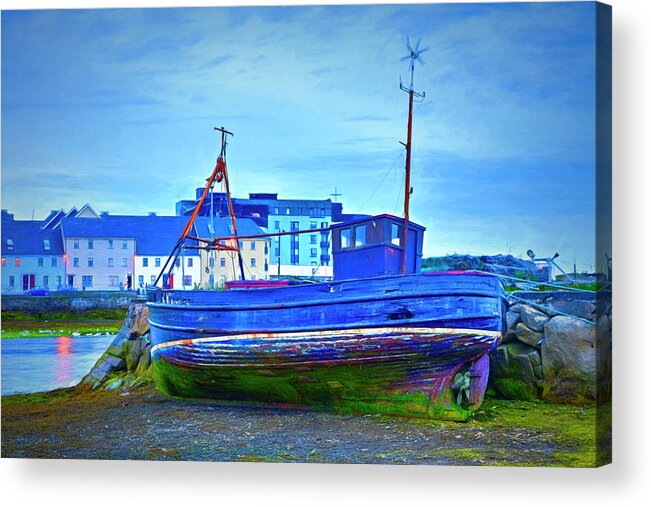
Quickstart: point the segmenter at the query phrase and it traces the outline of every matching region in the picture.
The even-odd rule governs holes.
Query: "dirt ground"
[[[41,394],[2,397],[2,458],[37,458],[234,461],[473,465],[554,466],[594,466],[596,450],[594,443],[595,407],[571,407],[532,402],[517,402],[487,399],[473,421],[466,423],[419,421],[371,415],[341,415],[292,407],[276,407],[226,404],[214,401],[169,399],[161,395],[150,384],[129,392],[89,393],[70,389]],[[554,424],[548,423],[552,417],[558,417]]]

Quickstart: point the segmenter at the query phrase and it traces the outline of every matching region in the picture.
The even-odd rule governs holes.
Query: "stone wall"
[[[102,291],[86,292],[80,291],[76,292],[51,294],[50,296],[8,295],[2,295],[2,312],[11,312],[42,313],[47,312],[71,312],[100,309],[127,309],[129,305],[136,297],[132,292]]]
[[[491,355],[491,385],[499,395],[512,399],[542,399],[555,402],[575,403],[609,399],[611,392],[611,365],[612,309],[610,293],[596,295],[584,292],[553,291],[549,292],[518,292],[511,295],[511,304],[506,315],[507,329],[502,343]]]

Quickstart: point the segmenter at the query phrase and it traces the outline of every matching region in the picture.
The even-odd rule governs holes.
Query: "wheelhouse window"
[[[391,244],[395,245],[396,246],[401,246],[401,228],[398,224],[392,223],[391,226]]]
[[[347,228],[348,229],[342,229],[340,232],[340,246],[342,249],[346,248],[350,248],[351,244],[351,229]]]
[[[354,228],[355,230],[355,247],[360,247],[366,245],[366,225],[359,225]]]

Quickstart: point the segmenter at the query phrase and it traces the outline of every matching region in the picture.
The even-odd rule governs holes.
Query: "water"
[[[76,385],[90,369],[112,341],[114,335],[69,337],[71,336],[6,339],[1,340],[2,370],[1,374],[2,382],[1,395],[37,392]]]

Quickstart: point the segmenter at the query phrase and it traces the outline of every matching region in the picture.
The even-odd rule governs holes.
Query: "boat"
[[[237,235],[237,225],[231,204],[232,236],[217,238],[202,238],[192,235],[192,224],[214,181],[224,181],[230,206],[230,192],[225,157],[226,137],[233,134],[221,127],[221,150],[214,170],[195,209],[156,282],[164,280],[167,267],[171,271],[185,241],[195,241],[195,248],[226,250],[240,257],[241,279],[226,283],[226,290],[204,290],[186,291],[154,286],[148,290],[148,299],[152,363],[157,386],[165,394],[176,397],[209,398],[231,402],[301,405],[351,414],[376,414],[467,421],[483,402],[489,375],[489,353],[500,344],[505,324],[506,301],[501,280],[495,275],[469,271],[421,273],[422,246],[425,228],[409,219],[411,138],[413,98],[422,96],[413,89],[413,67],[419,55],[418,47],[410,49],[412,85],[400,87],[409,94],[409,115],[406,147],[406,175],[404,216],[378,215],[337,223],[326,230],[332,237],[333,280],[319,283],[296,283],[289,280],[245,280],[238,243],[243,239],[316,231],[292,231],[249,236]]]

